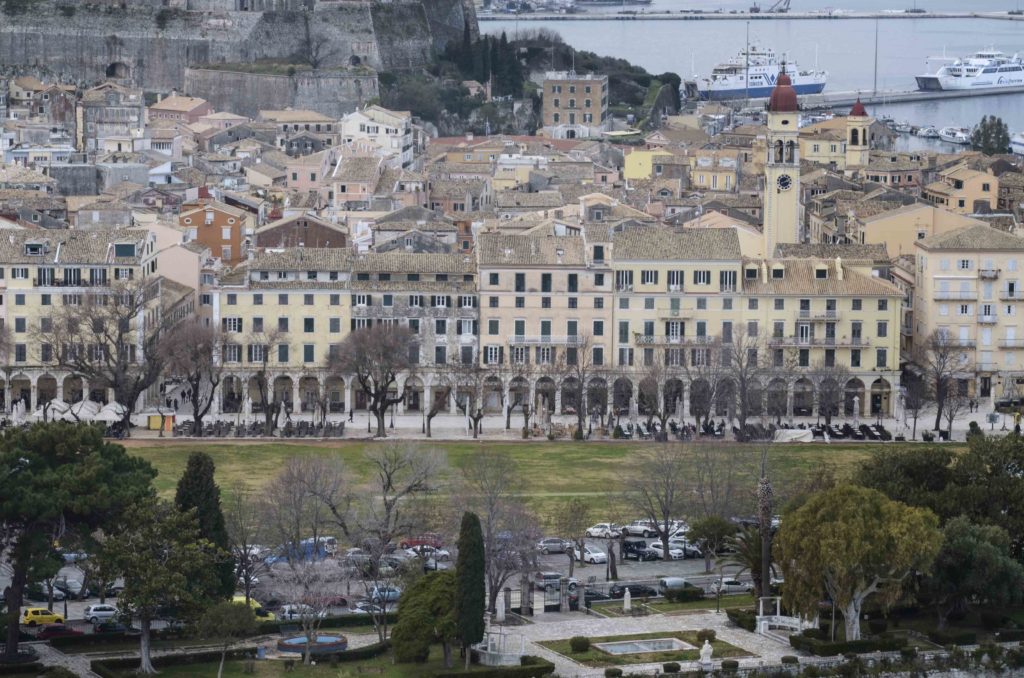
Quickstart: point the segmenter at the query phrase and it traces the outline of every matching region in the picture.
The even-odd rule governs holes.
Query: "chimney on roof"
[[[837,279],[841,281],[844,279],[843,269],[842,264],[841,257],[837,256],[835,262]]]
[[[766,284],[768,283],[768,270],[766,262],[763,259],[761,263],[762,275],[763,283]]]

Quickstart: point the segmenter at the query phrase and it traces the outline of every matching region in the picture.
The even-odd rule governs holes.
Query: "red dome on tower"
[[[859,97],[858,97],[849,114],[849,116],[854,117],[867,117],[867,112]]]
[[[794,112],[798,111],[798,101],[796,92],[792,86],[791,80],[788,74],[783,70],[779,75],[775,86],[770,96],[768,104],[768,111],[773,112]]]

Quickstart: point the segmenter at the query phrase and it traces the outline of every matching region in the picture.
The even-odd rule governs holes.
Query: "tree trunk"
[[[444,641],[442,644],[444,666],[447,670],[452,668],[452,652],[451,645],[448,641]]]
[[[155,674],[156,671],[151,662],[150,651],[151,639],[150,620],[147,615],[143,615],[140,620],[140,627],[141,631],[140,640],[140,662],[139,673],[146,674]]]
[[[608,570],[609,578],[614,581],[618,579],[616,559],[614,550],[613,543],[609,542],[608,555]]]
[[[571,578],[574,574],[575,561],[574,554],[571,548],[568,553],[569,567],[568,576]],[[578,548],[578,544],[576,547]]]
[[[465,670],[468,671],[470,667],[471,660],[471,656],[472,652],[470,647],[467,645],[464,646],[465,666]]]
[[[376,437],[381,438],[387,437],[386,436],[385,420],[387,407],[386,404],[373,411],[377,421],[377,428]]]
[[[10,584],[4,590],[8,621],[5,656],[6,660],[12,661],[17,657],[19,648],[20,621],[19,617],[27,575],[27,565],[23,564],[21,559],[16,559],[13,564],[12,579]]]
[[[916,437],[917,415],[916,417],[916,414],[913,418],[912,439],[912,441],[917,439],[916,438]]]
[[[126,409],[125,414],[121,421],[123,432],[125,438],[130,438],[130,433],[131,422],[130,420],[131,410],[128,409],[126,404]]]
[[[941,418],[943,413],[944,407],[944,399],[936,402],[937,409],[934,430],[938,431],[941,430]]]
[[[860,601],[855,598],[842,611],[846,635],[845,640],[848,642],[856,640],[860,640],[860,617],[862,605]]]
[[[217,678],[222,678],[223,670],[228,646],[226,643],[223,647],[217,675]]]
[[[199,414],[194,411],[193,416],[193,434],[197,437],[203,437],[203,432],[202,422],[204,414]]]
[[[430,438],[432,434],[432,430],[431,428],[432,424],[432,420],[435,415],[429,412],[426,418],[426,438]]]

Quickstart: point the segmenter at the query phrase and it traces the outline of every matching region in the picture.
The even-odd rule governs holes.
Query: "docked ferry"
[[[956,59],[945,59],[952,62],[941,67],[934,73],[917,76],[916,79],[919,90],[928,91],[986,89],[1024,86],[1024,62],[1017,53],[1011,57],[1000,51],[986,50],[977,52],[972,56]],[[929,60],[943,60],[937,57]]]
[[[766,98],[770,96],[779,74],[784,67],[792,82],[793,87],[798,95],[817,94],[824,90],[828,73],[823,70],[803,70],[793,61],[781,61],[773,50],[752,45],[727,62],[715,66],[710,77],[697,79],[699,97],[705,100],[723,100],[748,98]]]

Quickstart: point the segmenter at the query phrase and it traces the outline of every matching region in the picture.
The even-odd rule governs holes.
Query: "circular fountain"
[[[321,656],[341,652],[347,649],[347,638],[339,634],[332,634],[318,633],[311,646],[310,651],[311,656]],[[288,653],[304,653],[306,645],[306,638],[304,634],[282,639],[277,642],[277,651]]]

